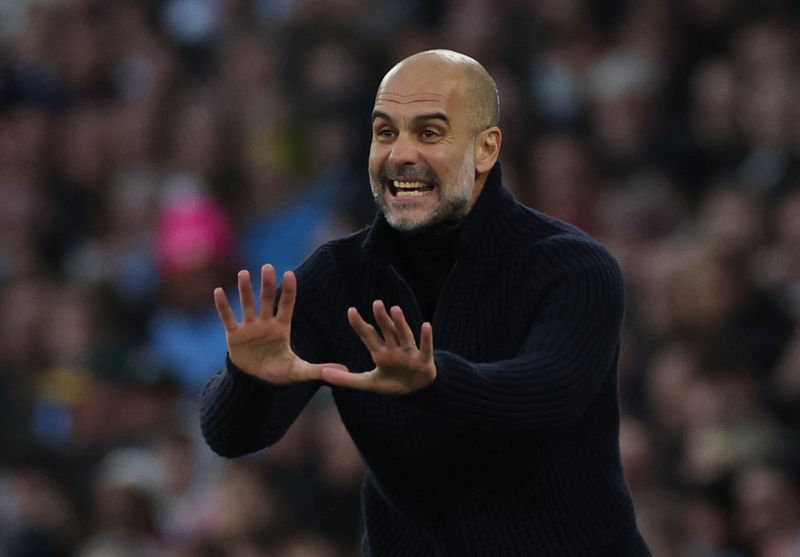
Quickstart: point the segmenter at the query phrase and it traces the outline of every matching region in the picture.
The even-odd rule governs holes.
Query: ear
[[[502,132],[498,127],[494,126],[482,131],[477,135],[475,145],[475,165],[476,173],[480,175],[489,171],[495,164],[498,158],[502,141]]]

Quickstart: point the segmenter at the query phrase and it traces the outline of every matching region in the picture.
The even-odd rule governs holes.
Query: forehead
[[[438,75],[431,71],[420,71],[412,70],[389,73],[382,82],[377,92],[375,102],[375,109],[390,114],[409,114],[429,112],[433,110],[451,115],[457,115],[464,109],[462,81],[449,72]]]

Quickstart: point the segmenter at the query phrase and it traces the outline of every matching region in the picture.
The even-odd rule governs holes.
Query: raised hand
[[[342,368],[337,364],[312,364],[298,357],[292,350],[289,343],[292,317],[297,291],[297,283],[293,272],[284,273],[283,290],[275,313],[276,281],[275,271],[272,265],[267,264],[261,268],[261,290],[258,310],[249,272],[245,270],[238,272],[238,287],[244,320],[239,324],[222,288],[215,288],[214,293],[215,305],[226,331],[229,357],[236,366],[245,372],[273,384],[280,385],[321,378],[322,369],[327,367]]]
[[[339,367],[325,366],[322,375],[324,380],[333,385],[371,391],[389,395],[401,395],[420,389],[428,385],[435,379],[437,371],[433,357],[433,333],[430,323],[424,323],[421,328],[419,348],[401,309],[396,306],[387,311],[382,301],[376,300],[373,304],[373,313],[382,334],[363,319],[356,309],[352,307],[348,309],[348,321],[370,352],[376,367],[371,371],[363,373],[352,373]]]

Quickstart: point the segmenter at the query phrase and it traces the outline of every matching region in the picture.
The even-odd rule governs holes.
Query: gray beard
[[[469,212],[470,200],[458,198],[456,199],[443,199],[430,218],[424,222],[402,217],[390,216],[389,207],[384,197],[373,191],[373,195],[381,213],[392,228],[402,232],[419,232],[436,226],[446,221],[460,221]]]

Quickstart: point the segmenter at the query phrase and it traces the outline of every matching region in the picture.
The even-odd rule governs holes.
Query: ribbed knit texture
[[[453,247],[460,229],[460,221],[440,223],[423,231],[405,232],[394,231],[390,236],[394,255],[390,260],[412,291],[415,297],[423,319],[427,321],[432,320],[440,292],[453,266]]]
[[[516,203],[501,183],[500,169],[496,166],[471,213],[464,220],[455,247],[453,268],[441,289],[432,319],[437,377],[428,388],[397,398],[333,387],[340,414],[368,466],[362,496],[366,534],[363,554],[375,557],[647,556],[648,552],[636,528],[632,505],[620,466],[616,367],[624,291],[617,263],[604,248],[580,231]],[[368,352],[346,321],[346,309],[353,305],[367,318],[375,298],[401,307],[417,336],[424,317],[413,293],[393,264],[389,226],[380,215],[370,228],[319,248],[297,271],[298,295],[292,334],[293,349],[311,362],[336,361],[359,373],[375,367]],[[320,384],[315,382],[277,388],[246,375],[228,362],[227,368],[209,381],[202,395],[201,425],[210,448],[225,456],[243,455],[278,441]]]

